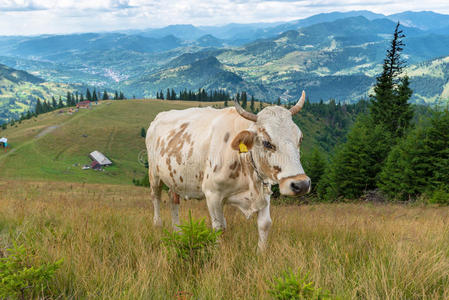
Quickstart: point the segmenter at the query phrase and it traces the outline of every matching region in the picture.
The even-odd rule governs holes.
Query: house
[[[104,155],[100,152],[98,151],[94,151],[90,153],[89,156],[92,160],[97,162],[101,165],[99,166],[107,166],[112,164],[112,162]]]
[[[78,108],[89,108],[91,103],[91,101],[82,101],[76,104],[77,109]]]
[[[0,138],[0,147],[6,148],[8,144],[7,143],[8,139],[4,137]]]

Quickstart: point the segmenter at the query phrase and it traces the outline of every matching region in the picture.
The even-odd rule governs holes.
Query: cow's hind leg
[[[170,191],[169,193],[171,208],[171,212],[173,229],[176,231],[178,231],[180,230],[178,226],[180,224],[179,217],[179,211],[180,199],[179,195],[174,192],[175,191]]]
[[[162,220],[160,214],[160,204],[162,187],[162,183],[158,176],[155,175],[150,172],[149,173],[150,188],[150,192],[153,203],[154,211],[154,215],[153,222],[155,226],[161,227],[162,225]]]

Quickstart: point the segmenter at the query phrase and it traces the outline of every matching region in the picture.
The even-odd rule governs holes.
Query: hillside
[[[63,84],[51,82],[47,82],[40,78],[26,72],[14,69],[0,64],[0,123],[9,119],[16,118],[23,112],[26,112],[34,107],[37,98],[44,99],[51,99],[51,97],[65,96],[68,90],[72,92],[76,89],[73,85]]]
[[[36,118],[32,118],[5,130],[0,130],[0,135],[8,138],[11,148],[8,152],[0,151],[0,178],[17,179],[41,179],[101,183],[131,184],[133,178],[139,178],[144,175],[145,169],[138,161],[138,154],[145,149],[144,140],[140,135],[141,127],[147,128],[158,112],[173,109],[182,109],[193,106],[205,106],[210,104],[201,102],[146,100],[125,100],[123,101],[101,101],[99,105],[87,110],[81,110],[73,115],[56,111],[40,115]],[[325,112],[321,118],[314,112],[306,109],[295,117],[295,121],[299,123],[305,137],[301,150],[305,156],[315,147],[327,152],[338,142],[342,140],[355,115],[350,113],[341,113],[345,110],[336,111],[323,104],[322,108],[318,105],[314,108]],[[83,165],[91,162],[87,155],[94,150],[99,150],[112,160],[113,164],[102,172],[80,169]],[[335,122],[326,122],[326,114],[330,115]]]

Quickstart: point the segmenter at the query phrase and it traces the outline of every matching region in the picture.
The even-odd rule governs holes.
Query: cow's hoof
[[[160,219],[154,219],[153,222],[154,226],[157,227],[162,227],[162,220]]]

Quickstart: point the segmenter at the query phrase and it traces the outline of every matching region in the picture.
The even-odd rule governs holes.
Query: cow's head
[[[256,115],[246,111],[235,101],[235,108],[243,118],[255,122],[248,130],[241,131],[233,140],[231,145],[234,150],[241,152],[249,152],[256,169],[264,178],[274,183],[279,183],[281,195],[302,195],[310,192],[311,182],[309,177],[305,174],[300,161],[300,152],[299,150],[302,139],[302,132],[292,120],[292,116],[301,110],[305,101],[305,92],[303,91],[302,95],[296,105],[289,110],[280,106],[270,106],[265,108]]]

